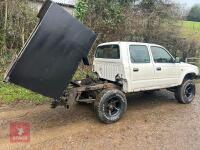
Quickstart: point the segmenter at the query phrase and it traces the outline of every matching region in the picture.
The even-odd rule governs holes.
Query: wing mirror
[[[175,63],[180,63],[180,59],[181,58],[177,57],[176,56]]]

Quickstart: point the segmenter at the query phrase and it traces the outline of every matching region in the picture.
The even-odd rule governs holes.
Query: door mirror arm
[[[175,63],[180,63],[180,59],[181,58],[177,57],[176,56]]]

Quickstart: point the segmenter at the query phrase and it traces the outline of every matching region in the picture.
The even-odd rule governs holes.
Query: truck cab
[[[94,67],[93,71],[98,74],[99,78],[114,82],[119,78],[123,83],[123,90],[125,93],[134,92],[155,90],[160,89],[167,88],[169,89],[181,85],[186,77],[193,78],[199,74],[198,67],[178,61],[170,54],[168,50],[162,46],[155,44],[144,43],[132,42],[110,42],[108,43],[104,43],[99,45],[96,50],[93,63]]]

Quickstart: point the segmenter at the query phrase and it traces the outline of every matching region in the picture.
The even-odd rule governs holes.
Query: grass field
[[[47,100],[47,98],[38,94],[32,92],[23,88],[16,86],[12,84],[8,84],[3,82],[3,77],[4,76],[0,75],[0,103],[11,103],[15,101],[22,100],[27,101],[25,100],[29,101],[33,101],[35,103],[40,103],[46,100]]]
[[[200,41],[200,22],[185,21],[181,21],[180,24],[181,28],[181,32],[184,38],[188,38],[187,39]]]
[[[197,41],[199,44],[200,42],[200,22],[186,21],[181,21],[180,23],[181,31],[181,35],[188,40]],[[197,64],[200,68],[200,63],[196,58],[196,66]]]
[[[49,98],[43,96],[30,91],[15,85],[14,84],[6,83],[3,82],[3,73],[0,73],[0,103],[6,103],[8,104],[17,101],[21,100],[26,101],[31,101],[35,103],[41,103],[49,99]],[[77,71],[73,79],[76,80],[85,78],[88,73],[90,76],[94,76],[89,71],[85,72]],[[1,71],[4,72],[6,71]]]

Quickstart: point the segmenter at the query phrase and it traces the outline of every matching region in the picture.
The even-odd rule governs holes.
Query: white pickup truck
[[[176,100],[183,104],[188,104],[192,102],[195,96],[196,88],[193,80],[199,75],[199,70],[197,66],[192,65],[185,63],[179,61],[179,58],[175,58],[162,46],[154,44],[130,42],[110,42],[101,44],[97,47],[93,63],[93,71],[98,76],[95,78],[88,77],[80,81],[71,81],[70,85],[61,99],[52,101],[52,109],[60,105],[68,106],[67,103],[68,100],[74,100],[79,103],[94,103],[94,109],[99,120],[105,123],[112,123],[118,121],[126,111],[127,107],[127,103],[126,94],[137,92],[141,92],[150,93],[160,89],[165,89],[174,92]]]
[[[114,84],[121,85],[121,88],[116,89],[114,88],[108,88],[103,90],[97,98],[95,102],[95,109],[101,121],[108,123],[114,122],[120,118],[126,110],[127,106],[127,103],[125,95],[127,93],[137,92],[141,91],[152,92],[155,90],[164,89],[164,88],[174,92],[175,94],[175,98],[181,103],[186,104],[191,103],[195,96],[195,84],[193,80],[199,75],[199,70],[197,66],[192,65],[185,63],[179,61],[179,57],[175,59],[164,47],[154,44],[143,43],[129,42],[112,42],[100,44],[97,48],[93,64],[93,71],[97,73],[100,80],[113,83]]]
[[[185,104],[191,103],[194,99],[196,90],[194,80],[199,75],[199,71],[198,67],[190,64],[180,62],[178,57],[175,59],[164,47],[154,44],[130,42],[111,42],[101,44],[97,47],[93,63],[93,71],[96,77],[92,76],[92,77],[87,76],[86,78],[80,81],[71,81],[66,90],[57,92],[62,92],[61,96],[54,98],[49,94],[53,93],[58,86],[56,81],[61,79],[60,73],[64,70],[62,64],[58,73],[52,71],[48,73],[49,70],[57,69],[60,65],[58,65],[52,69],[50,64],[54,63],[61,59],[55,59],[53,54],[53,61],[47,62],[43,69],[38,70],[37,64],[38,56],[34,58],[31,54],[27,61],[31,68],[35,63],[36,65],[35,72],[31,74],[27,73],[28,68],[25,62],[21,63],[24,59],[26,53],[15,63],[11,64],[11,69],[9,69],[11,73],[6,73],[5,77],[5,81],[7,81],[24,86],[25,88],[34,87],[33,90],[44,95],[46,93],[49,97],[53,98],[52,104],[52,108],[55,108],[60,105],[64,106],[68,109],[68,100],[76,101],[78,103],[93,103],[95,111],[99,120],[105,123],[112,123],[118,121],[126,111],[127,107],[127,103],[126,94],[130,93],[141,92],[150,93],[160,89],[167,89],[173,92],[178,102]],[[66,73],[64,71],[63,75],[74,76],[71,70]],[[45,57],[47,53],[45,52],[42,56],[41,58]],[[56,80],[51,79],[54,74]],[[19,67],[16,65],[26,65]],[[57,50],[54,54],[58,55]],[[73,56],[74,59],[78,57],[77,56]],[[68,70],[72,68],[68,66]],[[51,58],[49,55],[47,58]],[[45,86],[49,84],[51,86]],[[65,57],[63,57],[64,61]],[[74,62],[76,61],[70,60]]]

